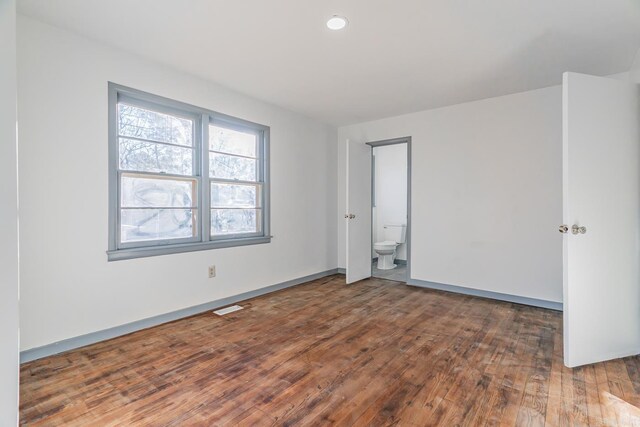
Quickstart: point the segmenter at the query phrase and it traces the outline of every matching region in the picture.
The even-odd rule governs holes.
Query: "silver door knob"
[[[586,231],[586,227],[582,226],[578,226],[577,224],[574,224],[571,229],[571,230],[574,235],[581,234],[585,234],[587,230]]]
[[[567,233],[569,229],[569,227],[568,226],[563,224],[559,226],[559,232],[562,233]]]

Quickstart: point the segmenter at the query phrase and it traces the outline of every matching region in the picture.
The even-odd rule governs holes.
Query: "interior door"
[[[565,73],[563,77],[563,213],[564,225],[560,231],[566,233],[563,238],[564,308],[564,359],[567,366],[572,367],[640,353],[640,278],[638,266],[640,262],[639,240],[640,231],[640,131],[639,86],[623,81],[574,73]]]
[[[347,237],[346,258],[346,283],[352,283],[367,278],[371,276],[372,261],[371,252],[372,248],[371,235],[371,147],[360,142],[347,140],[347,147],[346,163],[347,167],[346,180],[347,189],[346,194],[346,211],[345,216]]]

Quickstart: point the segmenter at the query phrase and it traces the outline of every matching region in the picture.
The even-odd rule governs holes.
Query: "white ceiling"
[[[19,12],[211,80],[239,91],[334,125],[347,124],[559,84],[562,72],[569,70],[599,75],[628,71],[640,46],[640,0],[632,0],[234,0],[19,0]],[[350,23],[345,31],[333,32],[324,26],[327,18],[336,13],[346,16]]]

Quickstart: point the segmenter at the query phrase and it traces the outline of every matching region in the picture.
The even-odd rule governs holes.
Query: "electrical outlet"
[[[214,278],[216,275],[216,269],[215,265],[213,265],[208,267],[208,274],[209,278]]]

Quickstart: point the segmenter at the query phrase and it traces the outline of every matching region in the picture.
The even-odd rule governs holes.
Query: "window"
[[[268,151],[269,127],[109,83],[109,100],[110,237],[108,255],[110,260],[115,260],[225,247],[269,242]]]

